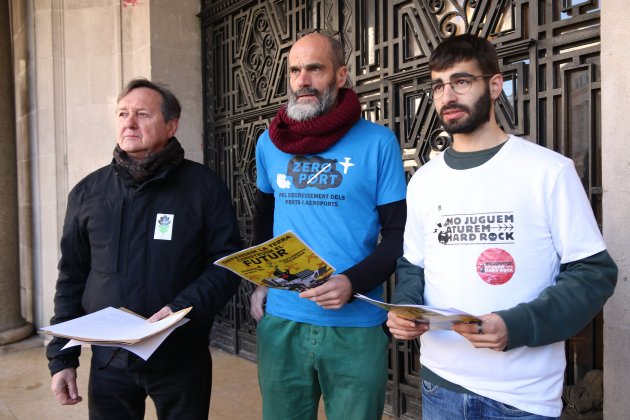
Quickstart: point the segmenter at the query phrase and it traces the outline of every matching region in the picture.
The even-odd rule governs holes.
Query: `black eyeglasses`
[[[338,31],[322,28],[305,28],[297,32],[297,37],[298,39],[306,35],[314,33],[318,33],[325,36],[336,37],[334,36],[340,35]]]
[[[479,78],[488,78],[495,75],[480,75],[476,76],[470,75],[455,75],[450,78],[450,82],[445,83],[441,82],[434,82],[430,84],[427,89],[427,93],[431,99],[438,99],[442,97],[445,85],[450,85],[453,90],[456,94],[464,94],[470,91],[471,88],[474,81]]]

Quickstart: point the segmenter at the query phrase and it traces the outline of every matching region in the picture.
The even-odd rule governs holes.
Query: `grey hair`
[[[162,97],[161,112],[166,123],[168,122],[179,119],[181,114],[181,106],[176,96],[163,84],[150,81],[145,78],[135,78],[128,82],[128,83],[118,95],[117,102],[119,102],[133,90],[140,88],[146,88],[151,89],[159,93]]]

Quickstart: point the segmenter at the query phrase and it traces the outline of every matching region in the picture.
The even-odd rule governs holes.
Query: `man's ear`
[[[168,122],[167,123],[167,128],[169,136],[169,138],[173,137],[177,131],[178,129],[179,123],[179,119],[174,119]]]
[[[336,84],[337,88],[343,88],[345,85],[347,81],[348,77],[348,71],[346,66],[341,66],[338,70],[337,68],[336,77]]]
[[[501,93],[503,88],[503,75],[499,73],[492,76],[489,81],[490,92],[491,98],[493,101],[497,99]]]

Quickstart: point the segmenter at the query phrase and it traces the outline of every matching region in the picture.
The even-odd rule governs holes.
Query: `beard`
[[[491,100],[489,87],[486,86],[484,93],[471,107],[456,103],[444,106],[440,111],[439,117],[445,130],[451,135],[456,134],[470,134],[485,124],[490,120]],[[462,110],[468,113],[468,117],[461,118],[456,121],[445,122],[442,114],[447,110],[452,110],[454,109]]]
[[[289,100],[287,106],[287,115],[292,119],[296,121],[301,122],[311,119],[324,114],[331,110],[335,103],[337,98],[334,80],[333,83],[329,84],[322,93],[317,89],[306,87],[294,91],[289,87]],[[310,95],[314,95],[318,102],[298,103],[299,96],[305,94]]]

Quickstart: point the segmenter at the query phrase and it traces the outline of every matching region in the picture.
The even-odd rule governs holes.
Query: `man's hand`
[[[155,322],[160,320],[168,316],[173,313],[170,307],[166,306],[165,306],[157,312],[147,319],[147,322]]]
[[[349,301],[353,294],[352,286],[348,277],[342,274],[334,275],[327,281],[323,284],[319,286],[300,293],[299,297],[310,299],[318,305],[326,309],[339,309]]]
[[[254,319],[258,322],[263,318],[265,311],[264,306],[267,296],[268,292],[268,288],[263,286],[258,286],[252,294],[250,298],[250,313]]]
[[[390,310],[388,313],[388,319],[386,324],[390,330],[391,334],[398,340],[408,340],[415,339],[429,330],[429,324],[416,322],[411,320],[400,317]]]
[[[73,405],[82,401],[82,397],[78,395],[78,391],[76,379],[77,375],[75,368],[67,368],[52,375],[51,389],[60,405]]]
[[[506,347],[508,343],[508,330],[506,324],[500,316],[495,314],[488,314],[478,317],[483,321],[480,323],[464,323],[454,324],[452,329],[467,339],[477,348],[488,348],[497,351],[503,351]]]

